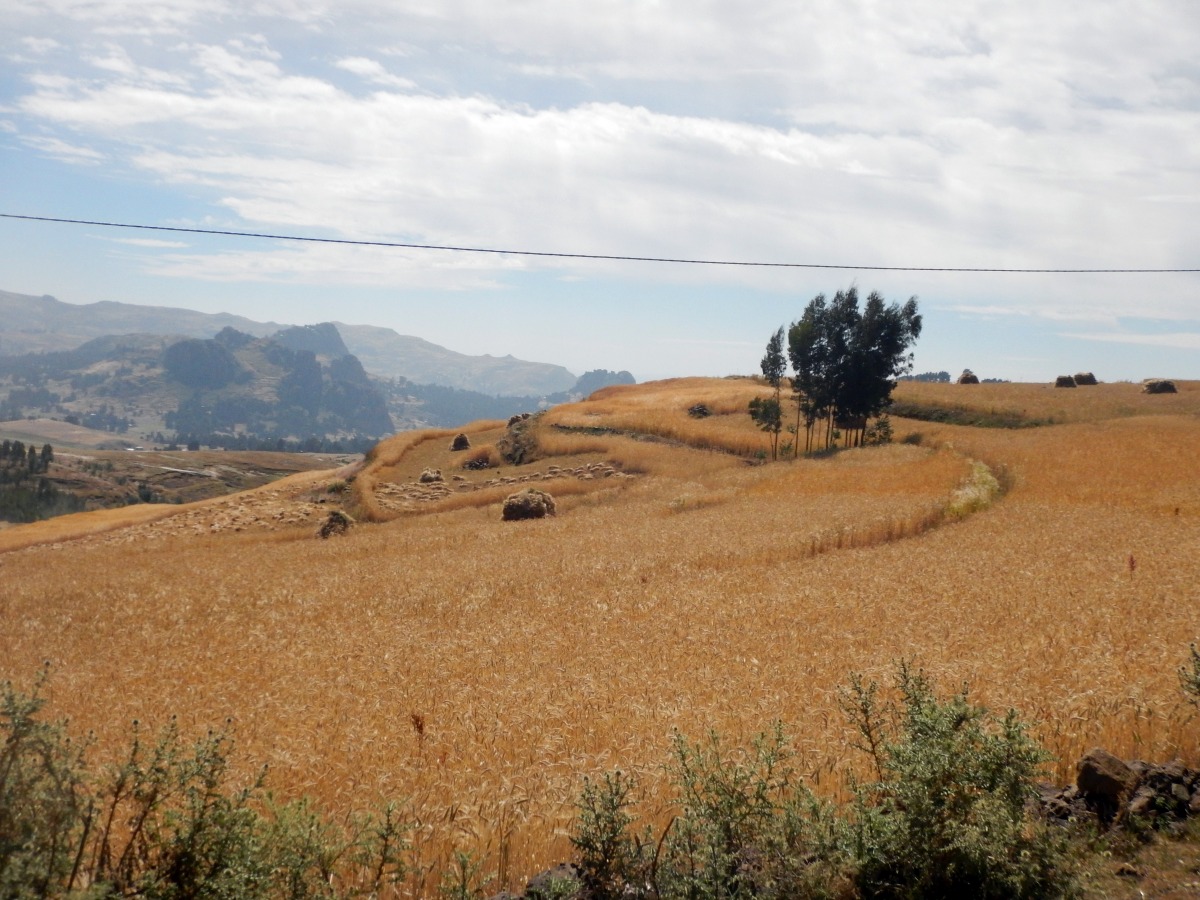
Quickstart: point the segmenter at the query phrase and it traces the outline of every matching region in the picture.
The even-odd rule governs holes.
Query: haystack
[[[317,536],[322,539],[326,539],[332,536],[346,534],[354,524],[354,520],[347,514],[339,510],[332,510],[317,532]]]
[[[1064,375],[1056,377],[1055,388],[1072,388],[1076,387],[1076,383],[1073,377],[1068,375]]]
[[[451,452],[465,451],[471,448],[471,443],[467,434],[463,433],[459,433],[454,438],[449,448]]]
[[[1090,372],[1082,372],[1076,374],[1074,377],[1075,384],[1079,386],[1093,386],[1099,384],[1094,374]]]
[[[1177,388],[1173,381],[1162,379],[1148,379],[1143,382],[1143,392],[1149,394],[1160,394],[1177,393]]]
[[[980,382],[978,377],[969,369],[964,369],[964,370],[957,380],[958,384],[962,385],[979,384]]]
[[[556,515],[556,506],[553,497],[547,493],[533,488],[527,488],[506,498],[503,504],[502,513],[502,520],[507,521],[542,518]]]
[[[419,483],[426,484],[435,483],[445,481],[440,469],[435,469],[429,468],[422,471],[419,477]]]

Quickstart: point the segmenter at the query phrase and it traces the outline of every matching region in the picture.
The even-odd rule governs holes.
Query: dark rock
[[[1187,809],[1187,814],[1190,816],[1200,815],[1200,791],[1196,791],[1190,798]]]
[[[1125,816],[1145,820],[1151,820],[1158,815],[1158,794],[1151,788],[1145,785],[1136,791],[1125,810]]]
[[[1154,767],[1151,763],[1138,759],[1127,761],[1127,764],[1140,780]]]
[[[1177,388],[1173,381],[1162,379],[1148,379],[1143,382],[1143,392],[1149,394],[1158,394],[1177,393]]]
[[[1073,377],[1069,375],[1065,375],[1056,377],[1055,386],[1057,388],[1076,388],[1076,383]]]
[[[711,410],[706,404],[701,403],[691,406],[688,410],[688,414],[694,418],[705,418],[711,415]]]
[[[471,448],[471,443],[467,434],[463,433],[459,433],[453,439],[449,449],[453,452],[465,451]]]
[[[1038,794],[1037,806],[1045,818],[1064,825],[1072,821],[1087,819],[1091,813],[1076,787],[1072,785],[1064,788],[1048,783],[1040,783],[1036,786]]]
[[[1114,802],[1133,788],[1138,777],[1131,767],[1118,757],[1101,748],[1093,748],[1078,762],[1076,784],[1081,794],[1088,798],[1110,800]]]
[[[573,863],[564,863],[536,875],[527,882],[525,893],[526,900],[549,900],[549,898],[583,898],[579,869]],[[566,889],[572,891],[567,894]]]

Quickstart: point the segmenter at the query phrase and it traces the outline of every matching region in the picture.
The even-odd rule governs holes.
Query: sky
[[[1200,273],[1053,274],[893,271],[847,268],[1200,269],[1200,5],[1193,0],[906,0],[764,0],[752,3],[712,0],[328,0],[6,0],[0,7],[0,213],[331,239],[559,253],[791,264],[787,266],[692,265],[340,245],[0,219],[0,289],[86,304],[102,300],[184,307],[297,325],[331,320],[385,326],[464,352],[631,372],[639,379],[755,372],[772,331],[799,318],[810,299],[854,285],[900,303],[916,295],[925,321],[913,368],[1037,382],[1084,370],[1105,381],[1200,377]]]

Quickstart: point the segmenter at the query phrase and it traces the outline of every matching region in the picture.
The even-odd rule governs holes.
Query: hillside
[[[271,338],[259,338],[227,327],[212,339],[149,335],[104,336],[69,351],[0,357],[0,419],[14,420],[26,417],[58,418],[67,423],[110,432],[130,445],[156,443],[200,443],[232,449],[264,449],[259,445],[291,442],[315,450],[337,440],[352,445],[390,432],[393,428],[384,399],[353,355],[317,357],[312,350],[291,348]],[[337,340],[332,349],[344,349]]]
[[[422,384],[433,384],[494,395],[537,397],[570,390],[576,381],[576,376],[561,366],[520,360],[513,357],[473,356],[456,353],[417,337],[399,334],[391,329],[367,325],[351,325],[335,323],[351,352],[360,358],[370,373],[387,378],[395,377]]]
[[[316,335],[320,326],[289,327],[276,323],[263,323],[227,313],[209,314],[178,308],[138,305],[107,301],[89,304],[68,304],[48,296],[39,297],[0,291],[0,356],[67,351],[100,337],[138,333],[209,339],[227,327],[260,338],[286,331],[285,343],[301,340],[304,334]],[[391,329],[367,325],[336,325],[349,350],[373,376],[386,379],[399,378],[418,384],[434,384],[493,395],[538,396],[570,390],[576,378],[562,366],[519,360],[512,357],[472,356],[458,353],[416,337],[401,335]],[[291,349],[314,349],[298,344]]]
[[[0,290],[0,354],[13,355],[71,350],[96,338],[137,333],[210,338],[226,326],[260,337],[276,332],[284,326],[274,323],[259,323],[243,317],[226,313],[210,314],[164,306],[144,306],[108,301],[82,305],[63,302],[51,296],[37,297]]]
[[[583,780],[619,769],[638,778],[630,807],[661,836],[675,815],[664,770],[675,732],[698,740],[713,731],[738,748],[779,720],[794,740],[796,769],[821,797],[846,797],[849,777],[870,774],[838,699],[852,672],[886,684],[902,658],[950,690],[968,681],[973,700],[997,710],[1015,707],[1053,758],[1046,774],[1066,784],[1081,753],[1100,745],[1123,757],[1200,764],[1200,720],[1181,696],[1177,672],[1200,633],[1200,456],[1200,383],[1180,382],[1178,395],[1152,397],[1125,383],[1059,391],[1042,385],[900,385],[896,400],[932,408],[999,411],[1050,424],[1003,429],[894,418],[895,443],[772,463],[745,409],[765,389],[751,379],[685,379],[603,390],[530,419],[398,434],[375,446],[362,469],[308,473],[232,497],[161,510],[77,515],[0,532],[6,591],[0,635],[0,676],[27,683],[46,659],[53,660],[48,709],[95,736],[95,756],[115,760],[135,718],[150,730],[172,720],[189,737],[232,717],[237,749],[233,774],[247,780],[265,764],[278,796],[309,794],[340,818],[381,798],[402,798],[413,827],[406,895],[433,897],[457,850],[470,849],[497,891],[571,855],[568,833]],[[537,521],[501,521],[504,498],[524,486],[551,493],[558,515]],[[359,520],[346,535],[319,541],[315,522],[337,505]],[[1115,877],[1118,859],[1104,858],[1104,896],[1137,896],[1138,879]],[[1172,888],[1185,892],[1192,875],[1181,861]],[[451,449],[461,431],[471,448]]]

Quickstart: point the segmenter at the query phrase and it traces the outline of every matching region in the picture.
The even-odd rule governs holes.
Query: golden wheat
[[[1052,384],[987,384],[971,385],[941,384],[907,381],[899,383],[894,395],[897,402],[911,402],[935,407],[964,409],[984,413],[1014,413],[1028,419],[1061,423],[1099,421],[1116,418],[1162,414],[1177,415],[1200,414],[1200,381],[1177,381],[1178,394],[1150,395],[1143,393],[1140,384],[1121,382],[1068,389],[1055,388]]]
[[[835,697],[851,669],[885,681],[899,658],[913,659],[948,689],[967,679],[981,703],[1019,708],[1055,755],[1061,778],[1081,752],[1098,743],[1120,754],[1196,761],[1200,727],[1179,693],[1175,671],[1200,628],[1194,585],[1200,584],[1200,422],[1191,416],[1133,418],[1013,431],[920,425],[925,443],[848,451],[825,458],[754,466],[734,455],[617,435],[556,432],[549,413],[539,427],[543,457],[527,467],[469,473],[473,488],[330,541],[313,540],[311,527],[114,542],[111,535],[2,555],[0,676],[26,681],[47,657],[55,663],[51,710],[96,733],[96,755],[115,754],[133,717],[153,725],[176,713],[186,734],[233,717],[244,775],[266,762],[277,794],[311,793],[332,810],[349,810],[383,796],[408,798],[420,862],[404,891],[430,897],[456,846],[479,851],[505,887],[570,853],[564,836],[583,775],[619,766],[643,776],[638,802],[650,821],[666,822],[669,797],[662,770],[673,729],[698,737],[711,728],[737,742],[781,719],[789,727],[817,790],[837,793],[856,761]],[[607,391],[560,414],[606,423],[653,419],[654,403],[728,402],[727,426],[759,439],[741,401],[762,388],[749,381],[692,381]],[[569,464],[610,464],[633,477],[545,481],[562,500],[554,519],[503,524],[497,507],[508,485],[485,486],[488,479]],[[408,485],[427,466],[450,472],[449,431],[399,436],[376,452],[356,491]],[[1001,473],[1008,492],[984,510],[954,520],[955,493],[985,481],[974,459]],[[485,422],[471,441],[494,442],[503,426]],[[721,414],[685,423],[700,432]]]

